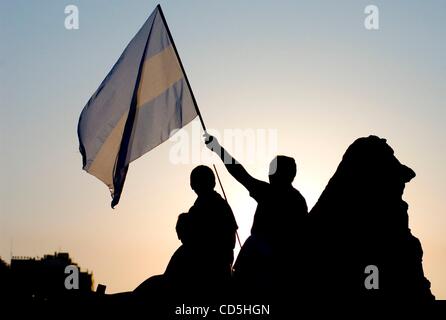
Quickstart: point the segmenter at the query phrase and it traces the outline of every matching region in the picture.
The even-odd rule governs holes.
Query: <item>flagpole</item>
[[[181,60],[177,49],[171,33],[164,15],[160,4],[158,4],[157,7],[168,34],[169,39],[173,48],[177,58],[185,80],[191,94],[191,97],[196,111],[201,123],[202,127],[205,133],[207,131],[206,128],[203,118],[199,109],[198,106],[196,99],[193,92],[188,78]]]
[[[221,189],[224,197],[225,201],[228,202],[227,199],[223,186],[221,181],[216,167],[214,163],[213,166],[215,172]],[[239,244],[240,248],[242,247],[239,235],[236,229],[236,237]],[[235,220],[235,217],[234,218]]]
[[[208,133],[202,116],[195,97],[191,86],[185,70],[179,55],[174,41],[168,25],[163,12],[160,4],[158,4],[157,7],[164,25],[165,25],[168,35],[168,36],[177,58],[185,80],[190,92],[193,103],[198,116],[202,127],[205,133]],[[224,197],[225,201],[228,202],[226,196],[224,189],[222,184],[215,164],[213,164],[214,170],[216,174],[218,181]],[[236,229],[236,236],[240,247],[242,247],[240,239]],[[234,218],[235,220],[235,215]]]

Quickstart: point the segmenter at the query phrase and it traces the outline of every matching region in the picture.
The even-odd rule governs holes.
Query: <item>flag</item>
[[[84,170],[101,180],[109,187],[112,197],[112,208],[119,202],[127,171],[130,163],[169,138],[171,131],[183,127],[197,116],[198,109],[194,97],[160,6],[158,6],[128,45],[116,63],[83,109],[78,124],[78,135]]]

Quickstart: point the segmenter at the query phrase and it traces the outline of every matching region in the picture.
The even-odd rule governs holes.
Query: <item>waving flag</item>
[[[83,169],[102,181],[110,188],[113,208],[119,201],[127,172],[130,163],[169,138],[171,131],[183,127],[198,115],[197,105],[160,6],[158,5],[139,31],[128,45],[116,63],[82,111],[78,125],[78,134],[83,163]]]

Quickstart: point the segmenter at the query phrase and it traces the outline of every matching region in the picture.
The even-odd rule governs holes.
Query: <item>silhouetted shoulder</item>
[[[271,186],[269,183],[259,180],[253,180],[251,184],[250,184],[248,188],[250,196],[256,200],[258,202],[264,200],[271,192]]]
[[[304,213],[306,215],[308,212],[308,207],[306,201],[304,197],[297,189],[293,188],[294,198],[298,204],[298,206],[300,209],[300,213]]]

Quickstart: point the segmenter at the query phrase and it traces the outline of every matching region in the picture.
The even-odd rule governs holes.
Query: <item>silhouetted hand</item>
[[[221,146],[218,141],[214,136],[210,135],[206,132],[205,132],[203,136],[204,136],[206,145],[211,151],[218,152],[221,150]]]

